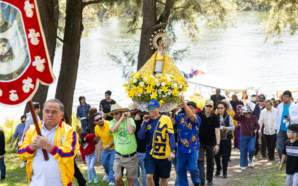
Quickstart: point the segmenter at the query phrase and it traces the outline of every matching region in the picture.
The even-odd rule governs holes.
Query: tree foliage
[[[292,35],[294,35],[296,32],[298,28],[298,2],[295,0],[270,0],[271,9],[269,13],[269,17],[268,20],[264,20],[262,24],[263,28],[267,35],[265,42],[267,41],[269,37],[275,38],[274,42],[276,43],[283,42],[279,39],[284,33],[288,33]]]

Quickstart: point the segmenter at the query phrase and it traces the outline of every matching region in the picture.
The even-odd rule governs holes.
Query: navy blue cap
[[[148,107],[146,108],[153,107],[160,107],[160,106],[159,102],[155,100],[151,100],[150,102],[149,100]]]

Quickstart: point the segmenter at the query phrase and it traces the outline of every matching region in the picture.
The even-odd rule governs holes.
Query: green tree
[[[265,42],[267,41],[269,37],[275,38],[274,43],[278,43],[282,42],[280,38],[281,38],[282,34],[287,33],[294,35],[296,32],[298,28],[298,2],[295,0],[270,0],[269,2],[271,6],[271,10],[270,11],[268,20],[264,20],[263,24],[263,28],[267,35]]]

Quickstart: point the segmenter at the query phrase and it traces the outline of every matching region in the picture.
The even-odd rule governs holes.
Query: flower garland
[[[126,92],[128,93],[128,97],[135,101],[143,101],[148,102],[153,99],[158,100],[161,105],[166,102],[171,102],[180,103],[180,98],[179,100],[178,93],[187,91],[188,84],[183,77],[171,75],[156,74],[156,75],[145,73],[138,72],[130,74],[130,80],[122,86],[126,87]]]

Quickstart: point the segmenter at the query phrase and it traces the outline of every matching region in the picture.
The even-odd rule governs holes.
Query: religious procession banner
[[[33,97],[38,88],[39,82],[48,85],[54,82],[54,77],[48,52],[45,38],[43,32],[36,0],[0,0],[0,103],[6,105],[18,105],[28,101]]]

